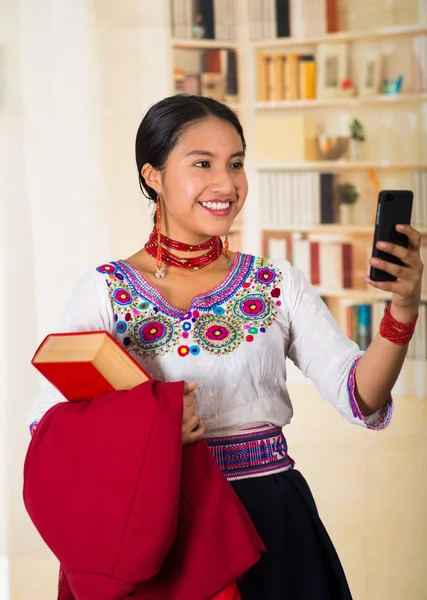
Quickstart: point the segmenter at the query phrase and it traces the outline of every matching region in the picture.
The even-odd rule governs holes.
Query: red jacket
[[[121,600],[128,597],[150,600],[206,600],[243,575],[259,558],[265,549],[244,508],[221,472],[204,441],[183,448],[181,441],[183,383],[164,384],[151,380],[127,392],[113,392],[99,396],[88,402],[60,403],[51,408],[42,419],[29,446],[24,468],[24,502],[30,516],[43,539],[61,563],[66,574],[58,596],[63,600]]]

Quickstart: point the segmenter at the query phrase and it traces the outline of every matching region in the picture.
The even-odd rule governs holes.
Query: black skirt
[[[351,595],[342,566],[331,540],[319,517],[315,502],[307,483],[299,471],[293,469],[282,473],[230,482],[233,488],[246,508],[267,549],[260,561],[249,571],[239,583],[242,600],[351,600]]]

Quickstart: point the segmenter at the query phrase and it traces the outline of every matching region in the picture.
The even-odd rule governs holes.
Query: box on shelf
[[[260,161],[282,162],[299,161],[316,161],[316,138],[317,130],[316,119],[310,116],[296,115],[288,116],[282,112],[264,111],[256,114],[255,121],[255,140],[256,158]]]

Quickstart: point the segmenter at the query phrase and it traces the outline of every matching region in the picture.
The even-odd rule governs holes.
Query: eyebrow
[[[211,152],[206,150],[198,149],[194,149],[196,150],[192,150],[185,155],[187,156],[191,156],[195,155],[202,156],[212,157],[216,156]],[[244,158],[246,153],[242,150],[229,155],[229,159],[234,158],[240,157]]]

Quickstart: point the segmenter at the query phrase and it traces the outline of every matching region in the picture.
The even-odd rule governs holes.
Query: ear
[[[145,163],[141,169],[141,175],[144,179],[147,185],[154,189],[159,196],[162,192],[161,171],[157,170],[149,163]]]

